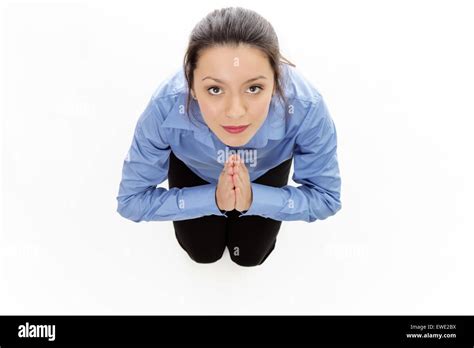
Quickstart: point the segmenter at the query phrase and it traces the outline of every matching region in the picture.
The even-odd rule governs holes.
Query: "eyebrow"
[[[250,79],[244,82],[244,84],[255,81],[255,80],[262,79],[268,79],[265,76],[261,75],[258,76]],[[206,79],[211,79],[219,83],[226,84],[225,82],[219,79],[208,76],[207,76],[202,79],[203,82]]]

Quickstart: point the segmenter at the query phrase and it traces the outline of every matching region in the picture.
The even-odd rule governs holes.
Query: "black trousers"
[[[282,222],[256,215],[243,216],[239,218],[240,212],[234,210],[226,213],[228,217],[212,215],[187,220],[173,221],[176,237],[179,244],[196,263],[211,263],[220,260],[227,246],[232,260],[240,266],[254,266],[261,265],[275,248],[277,236]],[[195,174],[180,160],[171,151],[168,176],[169,188],[178,187],[176,188],[191,187],[210,183]],[[271,169],[253,182],[269,186],[280,187],[287,185],[292,159],[291,158]]]

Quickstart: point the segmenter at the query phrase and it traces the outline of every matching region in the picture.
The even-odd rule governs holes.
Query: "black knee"
[[[219,253],[206,253],[194,254],[188,253],[191,259],[197,263],[206,264],[213,263],[221,259],[223,255],[223,251]]]
[[[231,260],[235,263],[241,266],[248,267],[253,267],[257,266],[262,265],[275,248],[275,246],[276,242],[274,242],[270,249],[267,253],[263,255],[259,254],[248,255],[248,254],[244,256],[244,255],[235,254],[231,253]]]
[[[250,261],[237,260],[233,259],[233,262],[239,265],[239,266],[248,267],[253,267],[258,266],[262,264],[262,262]]]
[[[259,257],[247,257],[235,256],[231,256],[231,260],[238,265],[246,267],[253,267],[261,265],[265,260],[266,256],[265,258]]]

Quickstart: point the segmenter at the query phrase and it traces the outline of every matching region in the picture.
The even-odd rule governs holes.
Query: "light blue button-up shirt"
[[[221,142],[207,126],[196,101],[192,100],[190,107],[192,121],[185,112],[187,85],[181,68],[158,86],[136,124],[131,145],[123,163],[122,177],[117,198],[117,212],[122,216],[135,222],[145,221],[184,220],[210,215],[225,216],[216,206],[215,193],[219,176],[226,160],[232,153],[239,153],[249,172],[253,197],[250,208],[238,217],[255,215],[282,221],[302,220],[308,222],[325,219],[341,209],[340,193],[341,183],[337,157],[337,135],[335,125],[320,93],[293,67],[283,64],[284,91],[288,100],[288,112],[285,117],[284,107],[275,95],[272,99],[267,117],[249,143],[239,147],[230,147]],[[201,186],[165,189],[157,186],[167,179],[171,151],[188,166],[190,170],[209,183]],[[293,181],[301,185],[297,186],[287,185],[280,188],[259,184],[252,181],[293,156]]]

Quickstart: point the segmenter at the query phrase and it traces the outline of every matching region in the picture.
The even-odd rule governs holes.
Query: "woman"
[[[341,209],[340,196],[341,183],[337,158],[337,136],[335,126],[321,95],[279,52],[278,39],[270,23],[252,10],[231,7],[213,11],[200,21],[192,31],[184,61],[184,67],[168,78],[157,89],[137,122],[131,146],[123,165],[122,178],[119,189],[117,210],[122,216],[135,222],[172,220],[178,242],[193,260],[199,263],[211,263],[220,259],[227,246],[234,262],[242,266],[260,266],[273,250],[282,221],[300,220],[308,222],[325,219]],[[301,185],[297,187],[287,185],[291,163],[294,158],[294,171],[293,180]],[[169,189],[155,187],[168,178]]]

